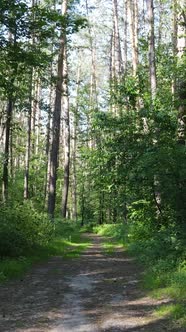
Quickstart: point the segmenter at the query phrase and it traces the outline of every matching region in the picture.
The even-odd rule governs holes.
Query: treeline
[[[186,182],[185,119],[186,105],[185,101],[186,81],[185,56],[186,38],[185,5],[183,0],[162,1],[156,0],[141,2],[134,0],[118,1],[110,1],[105,5],[102,1],[94,6],[76,1],[47,2],[14,0],[10,1],[2,0],[0,17],[0,42],[1,46],[0,81],[1,195],[2,234],[9,231],[8,225],[16,225],[20,231],[26,227],[27,207],[39,214],[46,213],[44,220],[52,219],[56,216],[81,222],[98,224],[122,222],[135,225],[136,237],[141,238],[166,235],[166,242],[176,243],[175,248],[179,254],[183,252],[185,231],[186,201]],[[23,211],[25,223],[19,225],[19,211]],[[103,28],[102,18],[105,14],[109,16]],[[17,211],[18,217],[14,219],[12,211]],[[10,218],[13,222],[7,223]]]
[[[70,135],[69,126],[69,107],[67,53],[67,39],[85,25],[87,21],[76,12],[73,2],[63,1],[63,4],[35,1],[29,2],[17,0],[18,1],[2,1],[1,6],[0,24],[1,34],[1,63],[0,67],[1,83],[0,87],[1,99],[0,119],[1,127],[0,131],[1,145],[1,200],[2,204],[22,203],[26,201],[31,201],[36,209],[48,212],[49,216],[53,218],[55,205],[57,174],[57,169],[61,168],[60,183],[63,200],[62,214],[66,217],[67,211],[67,202],[69,182]],[[61,150],[59,156],[59,145]]]

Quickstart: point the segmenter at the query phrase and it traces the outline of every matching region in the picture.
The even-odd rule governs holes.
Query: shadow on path
[[[142,272],[134,260],[127,255],[120,247],[112,254],[106,255],[102,249],[101,243],[103,239],[95,235],[86,235],[91,238],[92,244],[79,258],[73,259],[66,259],[59,257],[52,258],[47,262],[33,268],[31,272],[26,275],[23,280],[9,282],[5,285],[0,285],[0,332],[72,332],[118,332],[122,331],[135,332],[161,332],[165,331],[180,332],[184,331],[180,329],[171,329],[167,326],[166,321],[158,320],[153,314],[153,310],[157,307],[165,304],[169,301],[167,299],[160,301],[149,298],[140,290],[138,284],[140,280]]]

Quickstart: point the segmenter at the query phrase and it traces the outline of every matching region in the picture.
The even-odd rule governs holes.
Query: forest
[[[6,281],[35,260],[60,252],[71,240],[80,239],[78,233],[86,230],[107,236],[112,236],[121,243],[146,266],[147,273],[146,277],[147,289],[164,289],[164,293],[175,300],[172,316],[186,326],[186,119],[186,0],[12,0],[0,0],[0,183],[0,281]]]

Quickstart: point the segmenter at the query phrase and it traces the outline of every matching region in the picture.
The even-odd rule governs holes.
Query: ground
[[[82,253],[80,257],[71,259],[65,259],[61,257],[53,257],[47,262],[35,266],[23,279],[9,282],[0,286],[0,332],[7,332],[109,332],[118,332],[122,331],[129,332],[163,332],[167,331],[176,332],[184,332],[184,330],[173,328],[168,324],[167,320],[159,319],[154,314],[154,310],[159,306],[167,303],[170,299],[163,299],[159,301],[151,298],[146,295],[139,286],[143,271],[135,260],[129,256],[123,249],[118,247],[115,252],[107,254],[104,250],[102,245],[103,239],[95,235],[87,235],[91,240],[91,244],[87,250]]]

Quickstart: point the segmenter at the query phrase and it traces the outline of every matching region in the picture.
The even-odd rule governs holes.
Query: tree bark
[[[178,122],[178,140],[179,144],[186,145],[186,91],[186,81],[182,78],[178,77],[178,86],[177,90],[179,101]],[[177,55],[178,59],[177,60],[179,65],[184,66],[184,61],[182,60],[183,56],[186,52],[186,21],[185,6],[185,2],[184,0],[180,0],[179,3],[178,22],[177,43]]]
[[[51,218],[55,217],[54,216],[55,205],[56,197],[56,189],[57,173],[58,165],[59,143],[60,130],[61,114],[61,108],[62,88],[63,76],[64,56],[64,52],[66,40],[65,35],[65,29],[63,29],[61,33],[61,39],[58,60],[57,76],[58,76],[56,87],[55,101],[54,108],[52,123],[52,138],[51,142],[50,163],[50,169],[49,184],[48,207],[48,213]],[[67,0],[62,2],[62,15],[65,15],[67,10]]]
[[[24,184],[24,198],[26,201],[29,197],[29,175],[30,161],[31,143],[31,116],[32,112],[31,111],[31,106],[30,109],[28,113],[27,126],[28,131],[27,142],[26,148],[25,163],[25,167]]]
[[[80,62],[78,65],[77,71],[76,90],[76,101],[74,117],[73,136],[72,163],[72,172],[73,170],[72,177],[72,219],[76,221],[77,221],[77,171],[76,167],[77,151],[77,135],[78,119],[79,101],[79,97],[80,77],[81,71]]]
[[[177,55],[177,39],[178,31],[177,16],[177,12],[178,0],[172,0],[172,6],[173,10],[172,21],[173,21],[172,28],[173,29],[172,36],[172,49],[175,66],[174,73],[173,72],[172,87],[172,95],[173,103],[175,102],[176,86],[176,73]]]
[[[40,125],[41,111],[39,103],[40,101],[40,90],[41,88],[40,84],[40,80],[38,76],[37,78],[35,88],[35,101],[36,117],[36,140],[35,153],[36,155],[39,153],[39,149],[40,133]]]
[[[48,116],[47,122],[46,143],[46,151],[45,149],[46,155],[47,164],[46,167],[46,173],[44,186],[45,196],[44,201],[45,199],[45,208],[47,208],[47,200],[49,192],[49,188],[50,172],[50,165],[51,147],[51,141],[52,137],[51,133],[52,123],[52,117],[54,106],[54,97],[53,92],[54,94],[53,87],[51,84],[50,89],[49,103]],[[51,78],[52,76],[52,67],[51,69]]]
[[[63,135],[64,133],[64,179],[62,191],[62,217],[66,219],[67,213],[67,206],[68,198],[69,186],[70,166],[70,131],[69,110],[69,106],[68,85],[68,75],[67,54],[67,49],[65,44],[64,52],[64,56],[63,77],[63,99],[62,97],[63,105],[63,112],[64,130]]]
[[[10,147],[10,138],[12,121],[13,105],[13,97],[14,83],[17,72],[17,63],[13,71],[11,81],[11,85],[7,105],[7,110],[5,120],[4,137],[5,135],[4,146],[4,159],[3,164],[2,185],[2,199],[5,203],[6,202],[8,198],[8,187],[9,173],[9,169]],[[17,38],[16,33],[16,28],[13,36],[12,33],[9,33],[9,42],[13,44],[13,46],[16,46],[16,40]]]
[[[32,92],[33,80],[33,68],[31,69],[30,88],[30,94],[29,107],[27,119],[27,131],[28,129],[26,148],[25,162],[25,166],[24,185],[24,198],[26,201],[29,197],[29,176],[30,164],[31,146],[31,140],[32,122],[32,96],[33,90]]]
[[[127,72],[127,67],[128,51],[127,35],[128,29],[128,19],[127,21],[128,13],[128,3],[127,5],[128,0],[124,0],[124,51],[123,66],[124,74],[128,73]]]
[[[130,36],[132,51],[132,61],[133,75],[135,76],[137,75],[138,59],[138,7],[137,0],[128,0],[128,11],[130,32]]]
[[[113,15],[114,31],[113,35],[114,41],[114,45],[115,45],[114,49],[115,55],[115,78],[119,78],[121,76],[122,70],[122,62],[121,47],[120,42],[119,25],[118,8],[118,2],[117,0],[113,0]]]
[[[58,60],[58,79],[56,87],[55,103],[54,108],[52,123],[52,137],[51,141],[50,162],[50,169],[49,174],[50,172],[49,181],[49,185],[48,206],[48,212],[49,214],[53,219],[54,215],[55,206],[56,192],[56,188],[57,174],[58,162],[59,140],[60,131],[61,111],[61,107],[62,85],[62,76],[63,64],[64,44],[64,40],[62,36],[61,41],[61,45],[60,52]]]
[[[156,95],[157,85],[156,71],[155,52],[155,47],[154,28],[154,9],[153,0],[146,0],[147,6],[148,17],[149,29],[149,50],[148,54],[149,60],[149,70],[150,82],[151,94],[152,100],[154,99]]]
[[[3,166],[2,185],[2,199],[5,203],[7,201],[8,197],[8,182],[9,174],[8,170],[9,160],[10,142],[11,123],[12,119],[13,103],[12,99],[10,98],[7,105],[7,111],[5,127],[5,136],[4,159]]]

